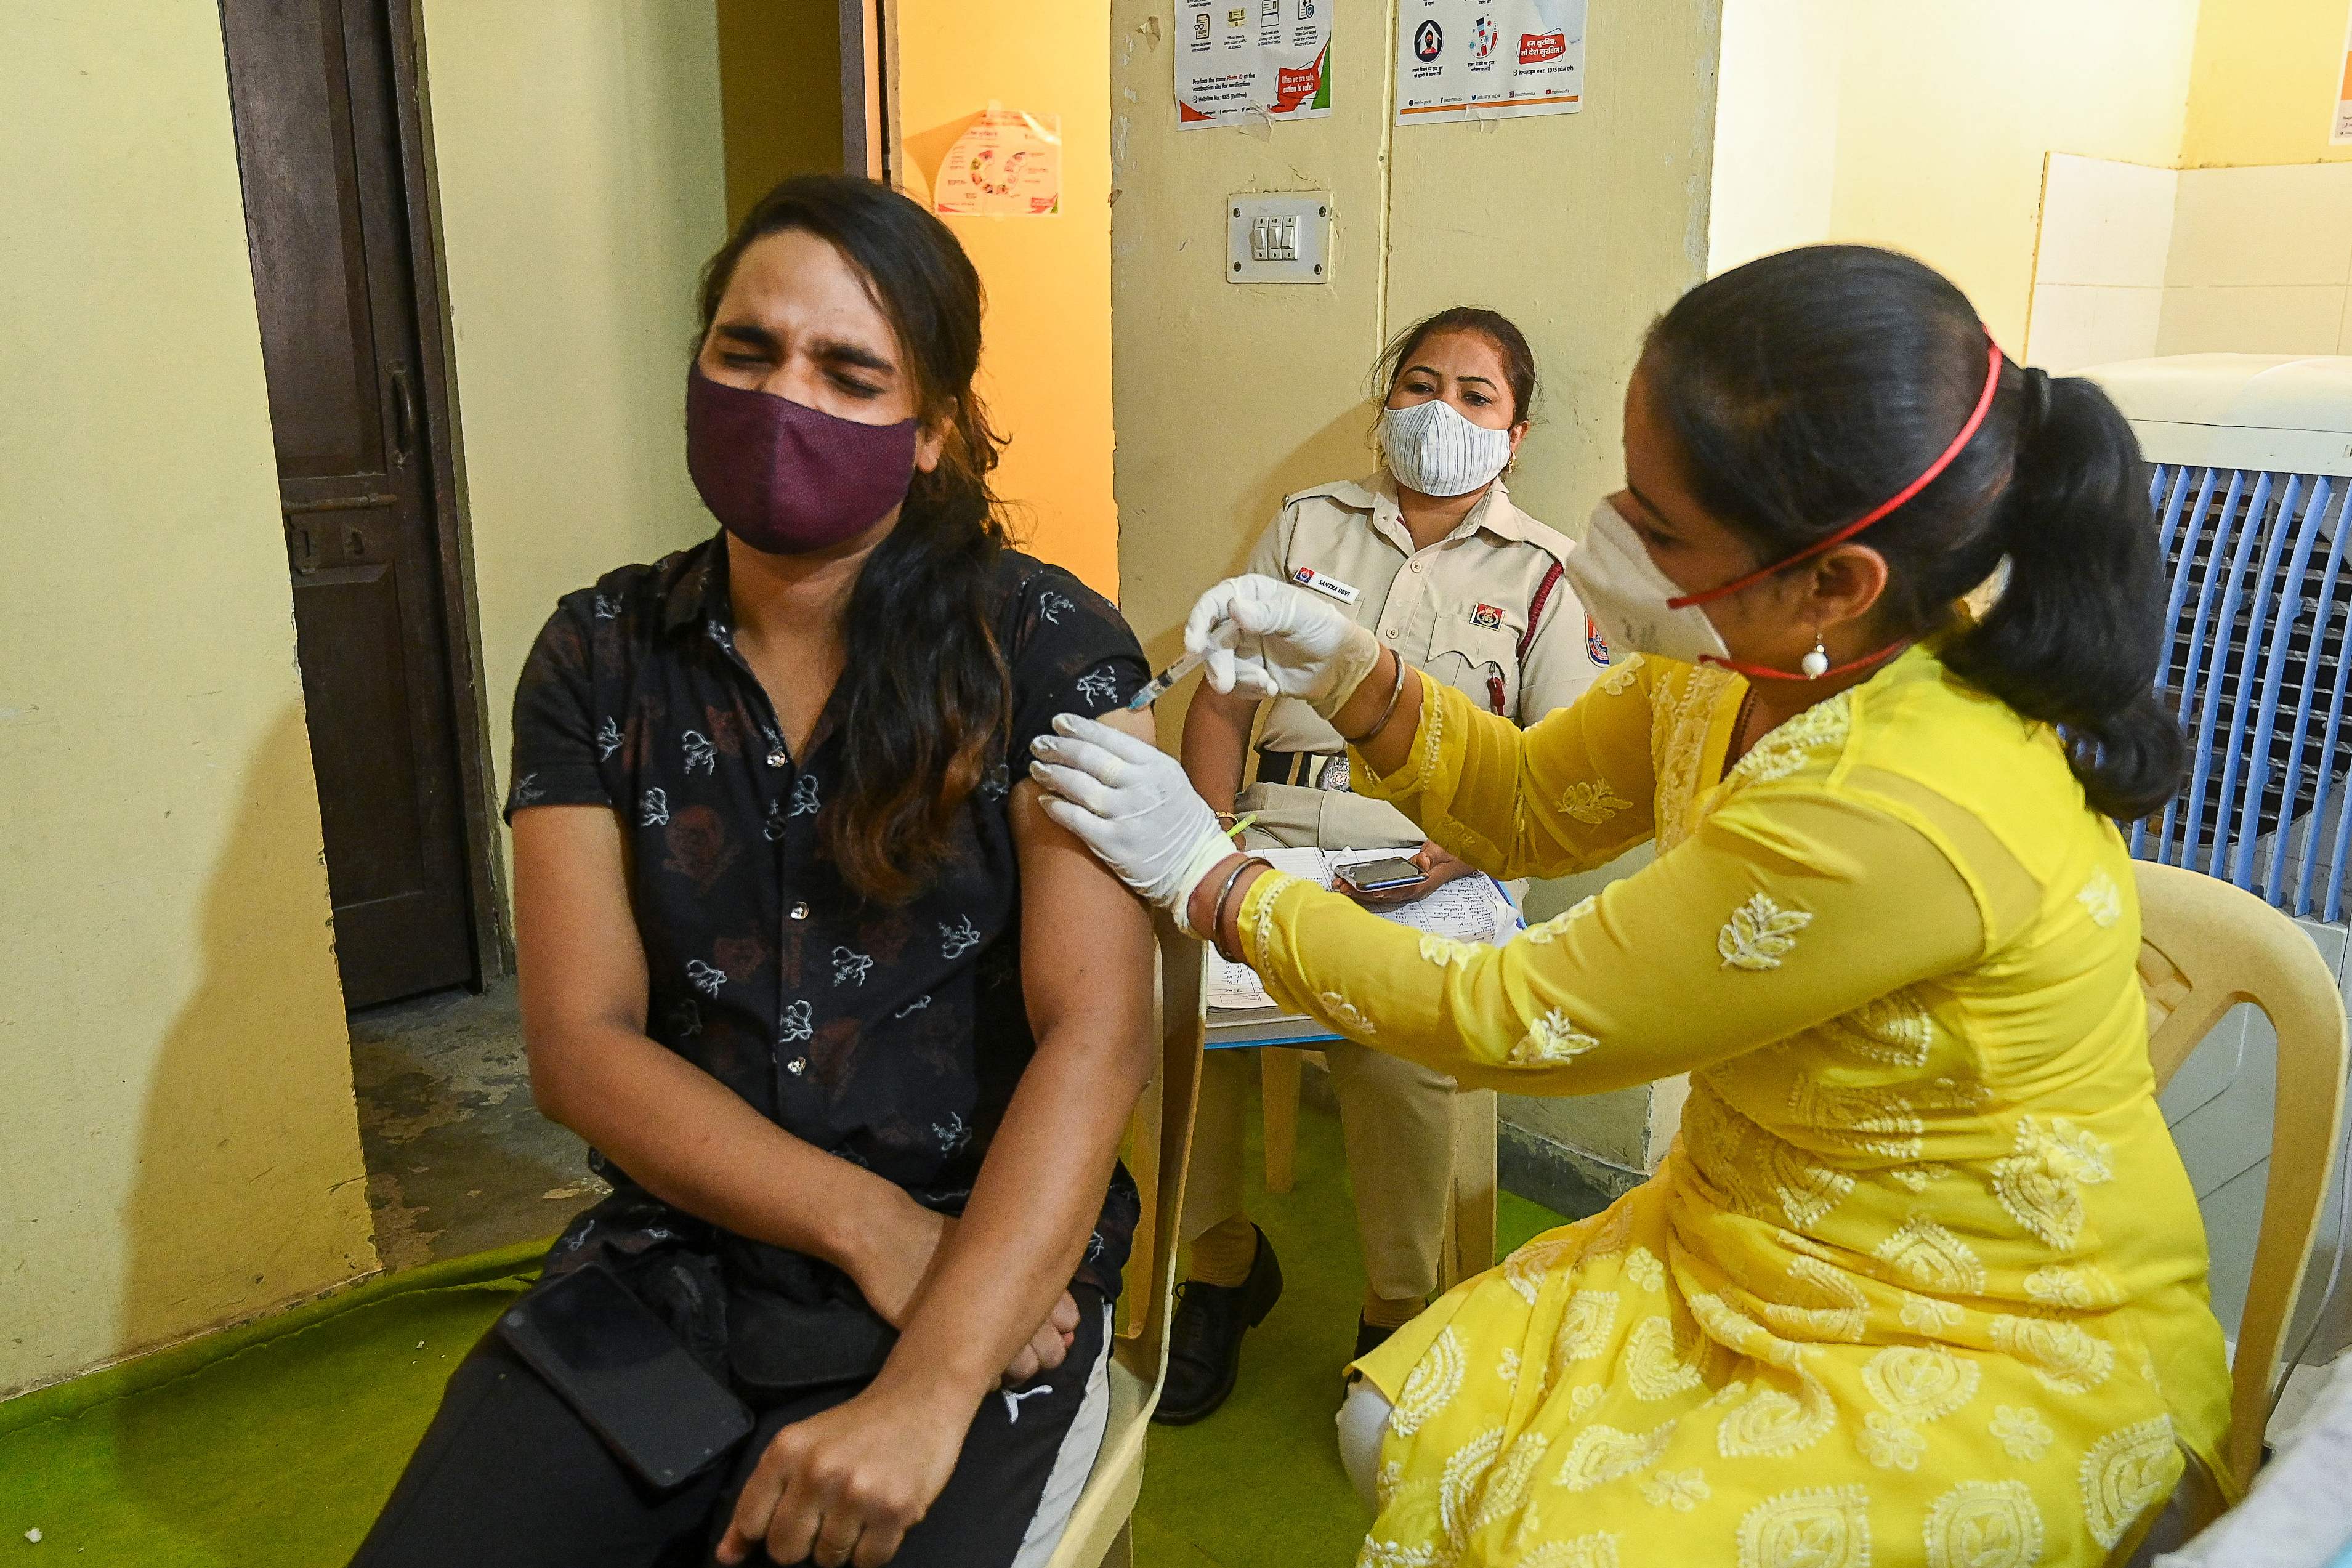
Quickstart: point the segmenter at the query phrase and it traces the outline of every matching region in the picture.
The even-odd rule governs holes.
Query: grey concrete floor
[[[509,976],[482,994],[449,993],[353,1014],[350,1023],[362,1138],[378,1253],[387,1272],[551,1236],[609,1189],[587,1171],[582,1140],[539,1114],[530,1096],[513,980]]]

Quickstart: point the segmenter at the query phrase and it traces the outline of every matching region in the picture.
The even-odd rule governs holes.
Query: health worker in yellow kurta
[[[1276,995],[1361,1042],[1496,1089],[1575,1095],[1690,1073],[1685,1123],[1658,1175],[1599,1216],[1549,1234],[1445,1297],[1363,1362],[1341,1418],[1343,1451],[1379,1506],[1363,1564],[1737,1564],[1740,1568],[2087,1568],[2131,1547],[2190,1464],[2217,1476],[2229,1388],[2197,1208],[2156,1103],[2147,1050],[2132,874],[2116,826],[2159,807],[2178,784],[2179,731],[2150,693],[2161,641],[2154,532],[2130,429],[2096,387],[2008,364],[1956,288],[1917,262],[1864,247],[1817,247],[1765,258],[1698,287],[1654,327],[1626,398],[1626,488],[1602,506],[1570,570],[1621,663],[1577,705],[1523,732],[1403,666],[1310,596],[1260,578],[1222,584],[1196,609],[1187,642],[1220,647],[1211,679],[1307,698],[1349,740],[1361,787],[1394,802],[1440,845],[1496,876],[1564,875],[1654,837],[1655,863],[1501,948],[1423,937],[1234,855],[1172,760],[1097,725],[1066,718],[1039,746],[1050,809],[1128,881],[1261,972]],[[2006,574],[1979,619],[1961,602]]]

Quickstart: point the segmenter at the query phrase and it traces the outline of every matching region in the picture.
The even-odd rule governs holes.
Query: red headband
[[[1969,417],[1947,448],[1916,478],[1890,499],[1839,530],[1788,557],[1726,584],[1670,600],[1667,608],[1676,610],[1728,597],[1851,539],[1909,502],[1946,470],[1979,430],[1988,416],[1997,390],[2004,357],[1996,344],[1989,347],[1989,370],[1983,389]]]

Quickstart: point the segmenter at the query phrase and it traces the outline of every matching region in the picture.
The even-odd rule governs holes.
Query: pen
[[[1205,653],[1187,653],[1170,665],[1165,670],[1146,684],[1126,706],[1128,711],[1139,711],[1149,707],[1205,660]]]

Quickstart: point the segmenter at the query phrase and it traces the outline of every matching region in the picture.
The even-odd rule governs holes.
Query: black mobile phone
[[[608,1271],[590,1264],[534,1289],[499,1319],[500,1334],[635,1473],[656,1488],[672,1488],[716,1460],[752,1430],[753,1420],[747,1407],[688,1353],[666,1324]]]
[[[1386,858],[1339,866],[1334,871],[1335,876],[1360,892],[1372,892],[1415,885],[1427,880],[1427,875],[1411,860],[1401,857]]]

